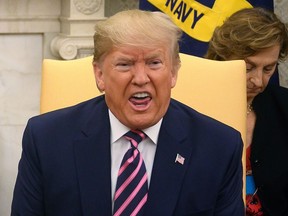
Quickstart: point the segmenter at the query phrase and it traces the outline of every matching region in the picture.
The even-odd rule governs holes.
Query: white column
[[[288,26],[288,13],[287,15],[288,7],[288,1],[286,0],[274,0],[274,11],[283,22]],[[280,85],[288,88],[288,60],[286,60],[286,61],[279,64],[278,69],[279,69]]]
[[[63,59],[67,60],[84,57],[93,54],[93,41],[94,27],[97,20],[105,19],[104,14],[104,0],[61,0],[61,14],[60,18],[61,30],[59,34],[52,40],[51,44],[51,48],[52,54]]]

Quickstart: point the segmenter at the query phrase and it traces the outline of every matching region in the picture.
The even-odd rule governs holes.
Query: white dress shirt
[[[113,202],[116,185],[118,172],[124,155],[131,145],[130,143],[123,135],[129,131],[130,129],[121,123],[113,114],[109,109],[109,114],[111,129],[111,138],[110,136],[111,144],[111,180],[112,202],[112,206],[114,202]],[[138,148],[144,160],[147,171],[148,179],[148,185],[149,185],[151,177],[153,163],[156,150],[156,144],[158,140],[158,136],[162,120],[162,118],[158,123],[153,126],[143,130],[147,136],[143,141],[139,143]]]

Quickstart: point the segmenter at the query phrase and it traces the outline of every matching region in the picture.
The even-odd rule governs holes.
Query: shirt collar
[[[111,143],[113,143],[123,136],[126,133],[131,129],[127,127],[120,122],[109,109],[109,114],[111,129]],[[154,144],[157,144],[160,128],[162,121],[162,117],[159,122],[152,126],[143,130],[144,133],[152,140]]]

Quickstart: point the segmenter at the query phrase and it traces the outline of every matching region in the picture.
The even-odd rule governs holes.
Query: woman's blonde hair
[[[222,26],[216,28],[210,41],[207,53],[205,57],[209,59],[220,60],[227,60],[231,58],[244,59],[255,54],[263,49],[271,47],[275,45],[280,45],[279,60],[283,60],[287,57],[288,51],[288,40],[287,29],[284,24],[280,21],[274,13],[262,8],[247,8],[239,11],[230,16],[224,23]]]
[[[170,47],[171,57],[179,60],[179,42],[182,32],[171,20],[167,15],[161,12],[152,12],[135,9],[136,10],[130,10],[119,12],[113,16],[105,20],[97,22],[95,27],[94,42],[94,61],[99,61],[102,56],[113,48],[123,45],[128,45],[140,47],[155,47],[162,45]]]

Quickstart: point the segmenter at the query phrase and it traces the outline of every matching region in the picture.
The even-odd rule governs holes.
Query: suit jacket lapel
[[[191,140],[187,144],[187,135],[188,133],[186,128],[182,126],[181,119],[181,113],[176,113],[169,108],[167,113],[164,118],[161,127],[158,140],[151,178],[151,181],[149,189],[147,206],[145,215],[150,216],[163,215],[168,216],[173,214],[177,202],[185,172],[188,167],[188,163],[192,150]],[[184,164],[175,161],[177,153],[178,154],[185,158]],[[178,128],[177,132],[174,128]]]
[[[88,216],[107,215],[111,215],[112,211],[111,184],[111,172],[110,139],[110,131],[108,110],[103,101],[103,105],[94,107],[94,110],[85,111],[93,113],[92,115],[88,117],[87,123],[83,128],[82,132],[75,141],[74,150],[77,173],[79,181],[79,187],[83,212],[83,215]]]
[[[111,162],[110,139],[110,131],[108,109],[104,101],[102,105],[95,107],[86,111],[94,114],[87,116],[88,122],[83,129],[81,133],[75,141],[74,149],[77,173],[79,181],[79,187],[83,211],[83,216],[112,215],[111,178]],[[182,124],[181,114],[169,108],[163,120],[160,131],[157,146],[149,189],[148,200],[146,208],[146,215],[153,216],[165,215],[166,216],[172,215],[176,205],[185,173],[188,167],[188,163],[192,150],[191,140],[186,139],[189,133],[186,128]],[[177,154],[185,158],[184,164],[174,162]],[[178,128],[176,132],[174,128]]]

